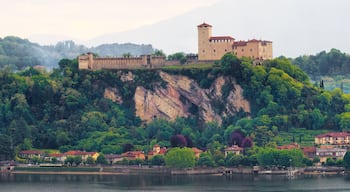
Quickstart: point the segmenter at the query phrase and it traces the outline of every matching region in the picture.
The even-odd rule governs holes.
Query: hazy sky
[[[181,14],[203,6],[209,6],[216,2],[216,0],[0,0],[1,4],[0,19],[1,26],[0,36],[14,35],[27,38],[32,36],[45,35],[67,38],[73,38],[83,40],[87,40],[106,33],[126,31],[146,25],[154,24],[154,23],[174,17]]]
[[[71,39],[87,45],[97,45],[101,43],[122,43],[126,42],[152,44],[155,48],[162,49],[168,54],[178,51],[197,52],[197,25],[204,21],[213,25],[213,35],[230,35],[238,40],[259,39],[273,40],[274,56],[284,55],[293,57],[305,54],[314,54],[323,50],[328,50],[332,48],[337,48],[350,54],[350,27],[347,22],[350,17],[350,0],[0,0],[1,9],[0,14],[0,20],[1,26],[0,37],[11,35],[22,37],[41,44],[53,44],[57,41]]]

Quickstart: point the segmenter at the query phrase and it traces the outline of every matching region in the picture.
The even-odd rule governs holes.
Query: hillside
[[[15,73],[4,69],[0,71],[0,119],[0,154],[11,156],[15,150],[34,148],[48,148],[61,150],[78,149],[89,151],[101,151],[105,153],[120,153],[130,146],[147,151],[150,144],[158,143],[163,146],[170,146],[169,137],[180,133],[188,138],[190,145],[202,148],[222,148],[230,142],[232,131],[239,129],[252,139],[256,146],[276,145],[285,142],[279,133],[297,132],[296,129],[307,130],[348,130],[350,117],[349,111],[350,97],[337,90],[330,92],[312,85],[305,73],[286,59],[276,59],[255,67],[250,60],[240,60],[229,53],[222,58],[221,62],[210,68],[197,69],[185,68],[153,70],[125,70],[93,71],[77,70],[77,60],[62,59],[59,63],[59,68],[49,73],[38,71],[32,68]]]
[[[57,64],[61,58],[67,58],[72,59],[76,57],[81,54],[88,52],[93,52],[99,55],[104,56],[121,56],[124,54],[130,53],[132,55],[152,54],[155,51],[152,45],[139,45],[130,43],[120,44],[116,43],[112,44],[104,44],[94,47],[89,48],[85,46],[76,44],[72,41],[67,41],[59,42],[55,45],[45,46],[38,45],[40,44],[33,43],[26,39],[22,39],[18,37],[9,36],[2,39],[0,37],[0,68],[3,68],[5,66],[9,66],[15,70],[21,70],[29,66],[41,65],[47,67],[48,69],[57,68]]]
[[[315,83],[319,85],[320,81],[324,81],[324,88],[328,90],[334,90],[335,88],[339,88],[345,93],[350,93],[350,85],[349,83],[350,79],[349,75],[350,69],[350,55],[344,53],[339,50],[335,49],[331,49],[329,52],[323,51],[315,55],[306,55],[298,57],[294,59],[291,59],[292,63],[298,66],[310,76],[311,80]]]

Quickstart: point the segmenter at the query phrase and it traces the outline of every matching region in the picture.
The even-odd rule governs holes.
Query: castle
[[[246,41],[236,41],[232,36],[212,36],[212,26],[206,23],[203,23],[197,26],[198,32],[198,57],[194,59],[192,57],[188,59],[187,63],[208,62],[219,60],[226,53],[230,52],[236,55],[240,58],[243,57],[247,57],[257,61],[272,59],[272,41],[258,40],[254,39]],[[104,69],[135,69],[144,68],[153,69],[171,65],[180,65],[180,61],[168,61],[164,56],[142,55],[139,57],[117,57],[113,58],[105,57],[96,57],[91,53],[79,56],[78,60],[79,64],[79,69],[97,70]]]
[[[273,58],[272,53],[272,42],[264,40],[258,40],[254,39],[246,41],[235,41],[234,37],[228,36],[212,36],[212,26],[206,23],[203,23],[197,26],[198,32],[198,60],[205,61],[220,60],[223,55],[228,52],[234,53],[237,57],[241,58],[242,57],[246,57],[250,58],[254,60],[265,60]]]

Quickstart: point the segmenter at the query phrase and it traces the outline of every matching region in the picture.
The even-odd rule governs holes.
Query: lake
[[[350,177],[342,176],[310,176],[306,175],[289,178],[285,176],[264,176],[242,175],[232,175],[228,176],[216,175],[194,175],[190,176],[150,175],[60,175],[38,174],[4,174],[0,176],[0,191],[13,192],[100,192],[123,191],[202,191],[243,191],[256,192],[279,191],[306,192],[327,191],[346,192],[350,191]]]

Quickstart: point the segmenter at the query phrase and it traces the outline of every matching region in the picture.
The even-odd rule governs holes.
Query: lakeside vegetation
[[[312,139],[316,134],[328,131],[347,131],[350,126],[350,96],[342,93],[339,89],[328,91],[312,84],[307,75],[299,68],[291,64],[289,60],[280,58],[264,62],[263,65],[254,66],[251,60],[245,58],[239,59],[231,54],[226,54],[214,68],[207,65],[198,65],[200,70],[194,67],[163,69],[168,72],[183,75],[195,79],[202,88],[208,88],[215,77],[224,76],[234,79],[243,87],[245,98],[249,100],[252,111],[249,118],[243,118],[239,115],[223,118],[223,125],[212,122],[207,123],[199,122],[195,115],[188,118],[179,118],[174,121],[167,121],[163,119],[156,119],[148,124],[143,124],[139,118],[135,116],[134,105],[132,98],[137,86],[142,86],[149,90],[157,86],[165,86],[156,70],[133,70],[134,79],[132,83],[121,82],[117,71],[92,71],[78,70],[77,60],[64,59],[59,62],[59,68],[49,72],[42,71],[31,68],[17,72],[13,72],[7,68],[0,71],[0,87],[1,91],[0,104],[0,153],[7,158],[12,158],[21,150],[36,148],[47,148],[54,149],[64,152],[73,149],[88,151],[97,151],[107,154],[118,154],[132,150],[150,151],[152,146],[156,144],[168,147],[177,147],[171,144],[170,137],[180,134],[186,137],[186,147],[196,147],[207,150],[196,162],[198,166],[231,166],[241,164],[245,165],[266,164],[265,154],[283,155],[285,159],[293,157],[300,152],[291,153],[284,151],[277,152],[271,149],[278,145],[288,144],[294,141],[298,142],[301,134],[301,144],[312,145]],[[246,137],[250,138],[253,144],[241,155],[224,157],[223,149],[227,146],[234,144],[243,147],[242,140]],[[118,87],[124,103],[118,104],[103,97],[104,90],[109,87]],[[233,87],[226,85],[222,90],[222,103],[227,99],[227,92]],[[309,163],[299,159],[292,162],[299,166],[301,160],[304,164]],[[218,102],[216,108],[220,111],[222,106]],[[269,165],[278,165],[270,159]],[[288,166],[289,161],[282,164]],[[241,133],[239,137],[237,130]]]

